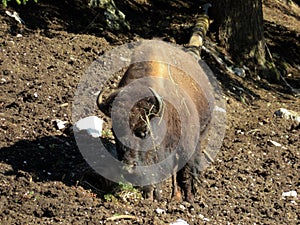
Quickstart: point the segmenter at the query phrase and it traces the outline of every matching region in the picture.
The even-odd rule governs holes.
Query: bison
[[[103,101],[102,97],[103,93],[100,93],[97,99],[97,105],[104,113],[112,118],[113,132],[115,137],[118,159],[126,164],[125,175],[129,181],[142,186],[146,197],[152,200],[161,198],[161,182],[171,176],[173,189],[173,197],[178,200],[182,200],[182,191],[186,200],[192,203],[195,192],[193,187],[199,173],[205,166],[203,154],[211,161],[212,159],[205,149],[207,142],[207,131],[213,116],[213,110],[216,105],[213,88],[208,78],[198,63],[201,47],[209,25],[208,10],[212,5],[208,3],[202,6],[203,13],[198,18],[188,45],[185,52],[160,41],[142,41],[134,51],[131,62],[120,82],[116,91]]]
[[[195,180],[201,168],[201,158],[204,154],[202,147],[207,128],[210,124],[213,109],[215,104],[211,85],[208,79],[193,56],[181,50],[167,51],[168,44],[161,41],[143,41],[137,48],[132,58],[132,63],[128,68],[118,85],[117,89],[104,100],[101,92],[97,99],[97,106],[107,115],[112,117],[113,133],[115,137],[118,159],[127,165],[126,171],[137,179],[144,180],[143,190],[146,198],[159,200],[161,191],[161,181],[172,176],[173,198],[179,200],[183,198],[189,202],[193,202]],[[173,62],[169,63],[175,55],[181,54],[182,65],[174,58]],[[149,168],[150,171],[146,170],[140,171],[141,167]],[[112,112],[115,107],[116,112]],[[138,98],[135,96],[143,96]]]

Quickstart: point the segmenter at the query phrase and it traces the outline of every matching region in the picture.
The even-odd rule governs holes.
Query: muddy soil
[[[102,9],[89,9],[78,1],[40,1],[37,5],[29,2],[25,7],[12,4],[6,9],[0,9],[0,75],[1,79],[0,118],[0,224],[168,224],[182,218],[189,224],[300,224],[300,126],[296,122],[273,115],[280,107],[300,113],[300,101],[283,82],[270,83],[253,71],[242,77],[222,71],[207,53],[203,53],[203,59],[213,70],[222,88],[227,105],[227,128],[223,144],[213,164],[200,175],[197,195],[193,204],[185,202],[178,203],[170,200],[171,192],[169,180],[165,184],[163,198],[160,202],[150,202],[143,199],[139,191],[127,185],[112,184],[99,176],[91,170],[79,152],[70,127],[72,123],[72,104],[75,90],[86,70],[99,56],[119,45],[135,40],[157,38],[167,41],[183,44],[188,41],[197,10],[188,8],[188,4],[180,4],[181,1],[170,1],[163,4],[158,1],[116,1],[117,5],[126,14],[132,30],[112,31],[106,28]],[[300,80],[299,7],[295,2],[288,6],[286,1],[264,0],[265,36],[274,61],[283,77],[295,89],[300,89]],[[26,24],[22,25],[6,14],[4,10],[17,11]],[[56,118],[66,122],[66,128],[60,130],[55,122]],[[283,193],[294,191],[299,195],[283,197]]]

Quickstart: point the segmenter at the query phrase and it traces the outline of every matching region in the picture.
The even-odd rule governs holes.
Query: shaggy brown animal
[[[167,178],[172,176],[173,182],[173,197],[179,200],[182,199],[181,189],[184,193],[186,201],[193,202],[193,184],[202,167],[201,162],[203,154],[201,143],[204,138],[206,129],[210,122],[213,108],[215,103],[211,84],[203,71],[194,76],[183,71],[181,67],[176,66],[176,59],[173,64],[165,63],[176,54],[182,54],[184,61],[189,62],[186,67],[200,67],[197,61],[192,55],[199,56],[199,48],[202,44],[202,38],[208,27],[201,28],[196,26],[190,42],[189,50],[191,54],[180,52],[171,53],[164,49],[165,44],[155,45],[151,42],[142,42],[133,55],[132,62],[118,85],[118,89],[103,102],[101,93],[97,101],[99,108],[112,118],[113,128],[118,156],[120,160],[128,165],[128,174],[134,175],[137,180],[144,180],[147,184],[143,189],[147,199],[160,199],[161,186],[160,177]],[[117,111],[117,116],[110,115],[113,103]],[[158,167],[154,169],[150,167],[148,172],[139,168],[153,165]],[[141,96],[145,94],[143,98],[139,99],[132,104],[131,102],[134,96]],[[208,19],[206,15],[201,19],[201,24],[208,24]]]
[[[110,116],[113,103],[118,110],[117,114],[121,116],[126,114],[126,110],[130,108],[129,119],[129,130],[124,129],[128,124],[128,119],[120,119],[114,127],[114,118],[112,119],[119,160],[129,165],[128,169],[128,173],[135,174],[138,179],[149,179],[151,184],[151,178],[143,175],[137,168],[140,166],[146,166],[156,164],[171,156],[171,164],[167,164],[174,169],[172,174],[173,180],[173,197],[181,200],[181,193],[180,188],[184,191],[185,199],[191,202],[193,198],[193,193],[192,189],[194,180],[193,176],[197,176],[200,156],[202,152],[200,148],[203,134],[210,121],[214,102],[212,95],[212,89],[207,77],[204,73],[200,73],[196,81],[190,76],[175,66],[169,65],[160,61],[154,61],[164,56],[160,48],[146,44],[142,46],[146,53],[143,61],[134,63],[129,67],[120,82],[117,90],[112,94],[103,103],[101,94],[98,98],[98,105],[100,109]],[[144,191],[147,198],[154,199],[152,198],[160,199],[160,184],[145,186]],[[128,105],[133,96],[141,96],[144,92],[148,93],[145,97],[136,102],[131,108]],[[194,60],[196,66],[199,66],[194,58],[188,54],[183,52],[184,56],[189,60]],[[164,136],[162,140],[156,141],[160,136]],[[140,80],[145,80],[145,82],[135,82]],[[142,142],[148,138],[150,141]],[[195,153],[191,155],[195,148],[196,147]],[[126,88],[131,84],[132,88]],[[169,99],[165,96],[173,96]],[[199,139],[195,147],[196,139]],[[123,96],[116,100],[119,95]],[[182,162],[189,162],[183,165]],[[122,141],[118,140],[122,137]],[[176,169],[180,169],[178,173]]]

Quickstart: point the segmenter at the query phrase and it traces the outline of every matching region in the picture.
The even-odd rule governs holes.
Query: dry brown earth
[[[226,138],[214,164],[201,174],[198,194],[194,204],[170,202],[168,184],[162,201],[150,203],[140,198],[139,194],[127,187],[119,187],[113,195],[99,191],[107,184],[89,170],[76,146],[74,139],[69,129],[58,130],[52,120],[59,119],[71,123],[71,109],[74,92],[81,77],[92,62],[105,52],[116,46],[136,39],[157,37],[182,44],[186,42],[192,25],[194,9],[190,11],[182,7],[153,4],[149,1],[134,0],[116,1],[127,15],[132,27],[131,32],[111,32],[101,28],[101,14],[91,23],[97,12],[76,6],[75,1],[40,1],[39,5],[29,4],[25,7],[11,5],[7,10],[17,10],[26,25],[21,27],[1,9],[0,14],[0,78],[1,86],[0,111],[0,224],[168,224],[180,218],[191,224],[284,224],[293,225],[300,224],[300,126],[273,115],[281,107],[300,113],[300,99],[293,96],[283,84],[270,84],[262,79],[241,78],[232,74],[220,73],[208,55],[204,55],[204,59],[214,70],[222,88],[227,102],[228,120]],[[287,7],[285,1],[273,0],[264,0],[265,24],[265,36],[278,68],[295,89],[300,89],[300,49],[299,39],[300,29],[299,15],[300,7],[296,4]],[[118,215],[130,215],[136,217],[108,222],[108,218]],[[283,192],[297,191],[298,197],[282,197]],[[164,209],[164,213],[158,214],[157,208]],[[281,144],[275,147],[274,142]]]

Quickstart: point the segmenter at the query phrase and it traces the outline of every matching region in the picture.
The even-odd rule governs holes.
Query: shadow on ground
[[[99,195],[105,194],[107,191],[112,192],[112,183],[108,181],[93,171],[85,161],[77,147],[74,137],[68,137],[64,135],[58,136],[46,136],[32,141],[28,140],[22,140],[17,142],[11,146],[2,148],[0,152],[0,162],[3,162],[11,166],[11,170],[4,172],[4,175],[9,175],[24,176],[31,179],[35,182],[56,181],[61,181],[69,186],[75,186],[79,184],[87,188],[91,188]]]

